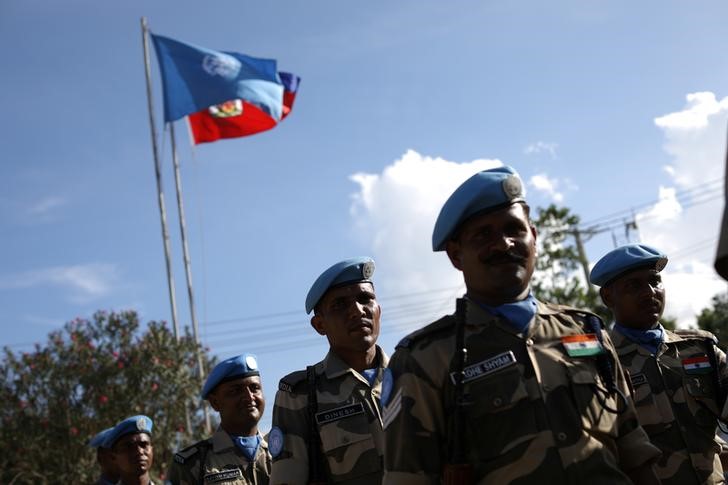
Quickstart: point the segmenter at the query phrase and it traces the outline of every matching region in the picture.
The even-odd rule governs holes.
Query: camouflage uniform
[[[355,485],[375,485],[381,482],[384,438],[381,425],[380,397],[383,372],[388,362],[386,354],[377,346],[378,371],[372,387],[364,377],[346,364],[334,353],[330,351],[324,360],[315,365],[318,412],[316,416],[322,450],[323,469],[328,476],[328,482]],[[273,412],[273,425],[281,429],[284,437],[282,451],[274,458],[271,478],[271,485],[295,485],[308,483],[309,477],[308,447],[309,439],[308,381],[306,371],[297,371],[285,377],[280,381]]]
[[[724,483],[722,467],[719,458],[720,448],[715,435],[718,416],[721,412],[716,396],[716,371],[711,364],[708,373],[694,373],[698,370],[684,370],[685,359],[697,358],[707,360],[706,345],[713,345],[719,374],[724,380],[728,378],[725,354],[714,346],[715,337],[708,332],[696,330],[673,332],[665,329],[665,340],[659,347],[656,355],[652,355],[649,350],[625,337],[622,333],[613,330],[610,334],[624,368],[628,371],[631,380],[635,405],[640,423],[652,441],[664,453],[654,468],[665,485],[712,484]]]
[[[538,303],[537,312],[525,335],[519,335],[511,325],[468,300],[465,334],[467,353],[465,393],[471,403],[466,409],[465,442],[468,462],[472,464],[476,484],[622,484],[631,483],[625,472],[652,460],[659,454],[638,424],[633,404],[628,398],[625,411],[619,415],[606,411],[594,393],[594,386],[606,387],[596,368],[595,357],[569,357],[561,341],[561,337],[589,332],[583,327],[589,315],[568,307]],[[386,450],[384,484],[438,484],[453,441],[454,389],[450,376],[455,345],[455,318],[451,314],[407,337],[398,345],[390,363],[394,384],[384,412]],[[617,363],[616,384],[628,397],[628,386]],[[618,406],[616,397],[600,393],[600,398],[612,409]],[[616,355],[605,331],[604,345],[616,363]]]
[[[254,462],[250,462],[223,429],[219,428],[211,438],[197,443],[183,450],[176,454],[168,474],[169,483],[184,485],[215,483],[235,485],[268,485],[271,466],[271,461],[267,442],[262,438]],[[204,459],[204,466],[200,461]]]

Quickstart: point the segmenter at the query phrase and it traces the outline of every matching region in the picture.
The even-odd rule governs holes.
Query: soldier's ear
[[[455,240],[449,240],[446,244],[446,252],[453,266],[462,272],[461,249],[459,241]]]
[[[323,319],[321,315],[315,313],[311,318],[310,323],[313,328],[321,335],[327,335],[323,323]]]
[[[601,287],[599,292],[602,300],[605,305],[609,308],[613,307],[614,300],[613,302],[612,288],[610,287]]]
[[[217,395],[214,391],[207,395],[207,397],[208,401],[213,409],[217,412],[219,412],[219,400]]]

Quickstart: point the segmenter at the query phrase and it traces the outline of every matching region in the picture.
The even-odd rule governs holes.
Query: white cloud
[[[549,154],[553,159],[557,158],[556,151],[558,147],[557,143],[550,142],[537,141],[539,142],[532,143],[528,145],[524,148],[524,154],[529,155],[535,154],[539,154],[545,152]]]
[[[655,118],[654,123],[663,131],[665,138],[664,150],[674,159],[664,169],[673,179],[674,187],[659,187],[658,204],[636,215],[641,241],[655,246],[668,254],[670,261],[664,273],[668,293],[666,315],[676,317],[681,326],[694,324],[696,315],[703,308],[709,306],[712,296],[726,289],[725,283],[715,273],[712,267],[723,204],[722,190],[726,137],[725,133],[728,116],[728,97],[718,101],[712,92],[687,94],[687,106],[682,110]]]
[[[66,199],[59,197],[54,196],[50,196],[42,199],[36,202],[27,208],[26,213],[30,216],[44,216],[53,210],[67,203]]]
[[[377,293],[395,295],[452,288],[452,292],[443,292],[441,301],[450,311],[454,295],[462,285],[462,275],[452,267],[445,253],[433,253],[431,246],[431,237],[435,221],[444,202],[459,185],[478,171],[502,165],[500,160],[482,159],[461,163],[423,156],[410,149],[401,158],[385,168],[381,174],[356,173],[350,177],[358,186],[358,190],[353,196],[351,209],[356,236],[370,247],[377,264]],[[427,315],[421,314],[425,309],[417,309],[420,323],[443,312],[441,305],[434,304]]]
[[[537,190],[544,193],[556,203],[561,203],[564,197],[562,193],[557,190],[559,183],[557,179],[548,177],[548,175],[544,173],[534,175],[530,178],[528,184]]]
[[[88,264],[65,266],[58,266],[8,275],[0,276],[0,290],[21,289],[48,286],[58,287],[68,290],[71,301],[78,303],[86,303],[109,294],[113,289],[118,279],[118,270],[115,264],[92,263]]]
[[[698,131],[708,127],[712,117],[728,109],[728,97],[718,101],[713,92],[698,92],[686,94],[687,105],[683,110],[671,113],[655,118],[655,122],[657,126],[666,130],[681,131]]]

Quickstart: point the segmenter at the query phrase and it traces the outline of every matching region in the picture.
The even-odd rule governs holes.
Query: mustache
[[[513,252],[500,252],[485,257],[480,259],[482,263],[491,264],[514,263],[525,263],[527,259],[526,257],[517,253]]]

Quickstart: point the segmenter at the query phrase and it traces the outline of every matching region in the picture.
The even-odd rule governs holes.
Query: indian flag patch
[[[595,334],[591,333],[592,334],[582,334],[565,336],[561,338],[562,343],[567,352],[570,357],[582,357],[598,355],[604,352],[602,345]]]
[[[709,360],[708,356],[699,356],[681,360],[684,371],[688,374],[704,374],[712,372],[712,367]]]

